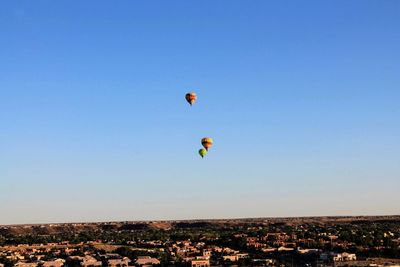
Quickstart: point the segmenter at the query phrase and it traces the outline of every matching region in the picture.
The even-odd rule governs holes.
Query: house
[[[235,254],[239,253],[239,251],[231,249],[232,248],[227,247],[225,248],[223,248],[223,253],[230,254]]]
[[[310,249],[312,248],[308,249],[302,249],[298,247],[297,250],[297,252],[300,254],[304,254],[317,253],[321,250],[318,249]]]
[[[284,251],[293,251],[294,249],[295,248],[290,248],[282,246],[278,248],[278,250],[279,252]]]
[[[45,261],[42,263],[42,267],[62,267],[64,265],[65,261],[64,259],[55,259],[57,260],[49,261]]]
[[[36,257],[37,261],[41,261],[44,257],[45,259],[45,255],[43,254],[35,254],[35,259]],[[32,255],[34,254],[33,252]],[[30,257],[32,257],[31,255]]]
[[[212,250],[210,249],[204,249],[202,255],[203,253],[203,256],[204,258],[209,259],[210,258],[212,254]]]
[[[266,247],[268,248],[263,248],[260,250],[266,253],[269,253],[274,252],[278,249],[276,248]]]
[[[223,255],[223,260],[225,261],[229,261],[234,262],[238,261],[239,257],[236,255],[225,255],[224,257]]]
[[[70,266],[70,265],[74,266],[78,265],[82,267],[100,267],[102,266],[102,262],[95,259],[94,257],[88,255],[84,257],[76,256],[71,256],[67,258],[68,266]]]
[[[275,266],[273,265],[277,262],[273,259],[253,259],[252,261],[255,263],[265,264],[267,266]]]
[[[355,261],[356,259],[356,255],[354,254],[352,254],[344,252],[345,253],[338,253],[333,255],[333,261],[337,262],[338,261]]]
[[[213,247],[213,251],[218,253],[222,253],[223,252],[223,248],[219,247],[215,246],[217,247]]]
[[[130,260],[129,258],[125,257],[121,259],[108,259],[107,262],[107,266],[112,267],[125,267],[129,266]]]
[[[248,253],[237,253],[236,256],[238,256],[238,259],[245,258],[247,258],[249,256]]]
[[[16,267],[37,267],[38,265],[38,263],[31,263],[19,262],[14,265]]]
[[[248,237],[246,238],[247,246],[256,246],[254,245],[258,242],[258,238],[256,237]]]
[[[24,260],[25,258],[25,256],[20,254],[19,252],[15,252],[14,255],[16,259],[20,260]]]
[[[210,267],[210,264],[209,259],[204,259],[204,258],[202,259],[198,258],[200,259],[195,259],[191,260],[191,266],[194,267]]]
[[[151,256],[139,256],[135,263],[137,265],[141,265],[139,266],[146,265],[159,265],[160,263],[160,261],[158,259],[150,257]]]

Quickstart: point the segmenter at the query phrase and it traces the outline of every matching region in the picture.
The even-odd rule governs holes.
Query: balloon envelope
[[[199,155],[203,158],[207,153],[206,149],[203,148],[199,150]]]
[[[189,92],[191,93],[187,93],[185,97],[186,101],[191,105],[192,105],[196,102],[197,98],[197,94],[194,92]]]
[[[202,139],[201,142],[204,148],[208,151],[208,149],[212,147],[213,145],[213,139],[209,137],[206,137]]]

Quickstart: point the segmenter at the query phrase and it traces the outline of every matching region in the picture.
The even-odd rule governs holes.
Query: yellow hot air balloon
[[[185,97],[186,100],[191,106],[196,102],[197,98],[197,94],[194,92],[189,92],[191,93],[187,93]]]
[[[208,151],[208,149],[212,147],[213,145],[213,139],[208,137],[204,138],[201,141],[202,144],[204,148]]]

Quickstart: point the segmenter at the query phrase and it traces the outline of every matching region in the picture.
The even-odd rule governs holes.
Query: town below
[[[400,216],[360,216],[356,217],[311,217],[289,218],[264,218],[217,220],[165,221],[81,223],[68,223],[33,225],[8,225],[0,226],[0,267],[96,267],[105,266],[116,267],[139,266],[187,266],[198,267],[221,266],[372,266],[400,266]]]

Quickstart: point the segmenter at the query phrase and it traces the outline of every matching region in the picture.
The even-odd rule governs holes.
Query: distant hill
[[[124,231],[147,230],[153,229],[158,230],[183,229],[210,228],[215,227],[219,228],[231,225],[244,225],[251,226],[275,224],[289,225],[310,224],[322,225],[347,223],[358,224],[375,222],[395,222],[400,223],[400,215],[392,215],[390,216],[343,216],[311,217],[298,217],[276,218],[253,218],[231,219],[215,219],[209,220],[205,219],[199,220],[163,221],[146,221],[108,222],[86,223],[74,223],[15,225],[4,225],[0,226],[0,235],[6,236],[15,235],[48,235],[67,232],[77,233],[87,231]]]

